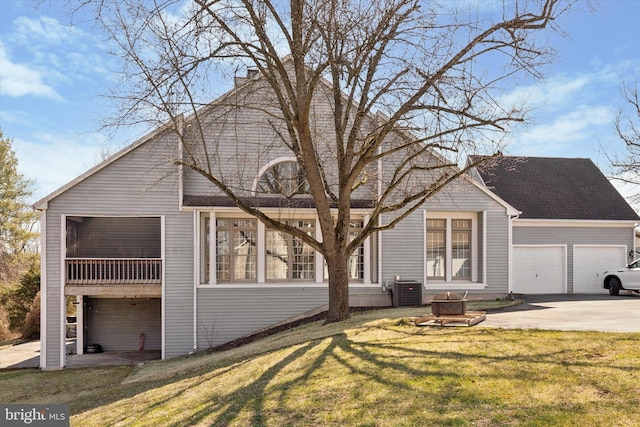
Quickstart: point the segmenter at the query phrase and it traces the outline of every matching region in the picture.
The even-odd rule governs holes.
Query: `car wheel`
[[[621,285],[620,280],[616,277],[614,277],[610,279],[609,286],[609,294],[613,296],[618,296],[621,288]]]

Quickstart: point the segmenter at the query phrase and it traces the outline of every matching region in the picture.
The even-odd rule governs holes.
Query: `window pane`
[[[201,258],[202,262],[201,275],[201,283],[209,283],[211,266],[210,263],[210,235],[211,237],[210,224],[211,224],[210,217],[203,217],[203,225],[202,230],[203,236],[201,240],[201,252],[202,256]]]
[[[216,262],[217,276],[218,280],[226,280],[230,281],[239,280],[255,280],[257,276],[256,244],[257,224],[256,219],[227,219],[223,218],[216,220]]]
[[[445,229],[446,227],[446,220],[444,219],[428,219],[427,222],[427,229]]]
[[[309,246],[305,244],[300,240],[294,237],[292,247],[293,253],[292,279],[314,279],[315,255],[315,251]]]
[[[470,231],[452,231],[452,265],[454,278],[459,279],[469,279],[471,275],[470,272],[470,241],[471,235]]]
[[[236,231],[234,234],[234,270],[233,275],[235,279],[256,279],[256,255],[255,232],[251,231]]]
[[[279,194],[289,198],[297,194],[309,194],[309,186],[302,170],[296,161],[285,161],[273,165],[259,178],[257,190],[259,193],[274,194]]]
[[[348,269],[349,279],[357,279],[362,280],[364,277],[364,245],[360,245],[351,255],[348,262]],[[360,234],[364,225],[363,221],[352,221],[350,224],[350,241],[351,241]]]
[[[471,220],[467,219],[455,219],[453,220],[452,221],[452,229],[470,229],[471,227]]]
[[[427,263],[427,277],[436,278],[445,278],[445,256],[446,252],[445,243],[445,230],[429,230],[428,228],[426,237],[427,241],[426,243],[427,247],[426,249]]]
[[[217,279],[222,280],[230,280],[230,251],[229,232],[224,230],[218,230],[216,234],[216,265]]]
[[[267,230],[266,249],[266,275],[267,279],[287,279],[288,275],[288,246],[287,235],[283,232],[272,230]]]

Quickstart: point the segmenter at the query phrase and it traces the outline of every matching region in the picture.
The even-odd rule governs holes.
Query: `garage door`
[[[608,291],[601,287],[601,275],[607,268],[623,266],[626,262],[626,246],[574,246],[574,293],[605,293]]]
[[[120,299],[114,298],[100,298],[86,297],[85,302],[85,328],[85,345],[92,344],[100,344],[104,351],[115,351],[122,350],[126,351],[139,350],[141,343],[140,334],[144,333],[144,350],[161,350],[161,298],[124,298]]]
[[[556,294],[565,292],[565,279],[566,275],[565,246],[514,246],[513,251],[513,292],[527,294]]]

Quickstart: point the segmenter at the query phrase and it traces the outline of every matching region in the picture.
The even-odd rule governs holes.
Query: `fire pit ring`
[[[462,296],[452,292],[447,291],[436,295],[432,298],[431,307],[432,314],[437,316],[446,315],[464,315],[466,312],[466,305],[467,301],[466,296]]]

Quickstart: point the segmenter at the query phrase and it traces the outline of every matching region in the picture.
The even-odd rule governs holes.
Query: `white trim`
[[[387,282],[383,280],[383,264],[382,260],[383,252],[383,235],[384,233],[380,231],[376,233],[377,241],[377,261],[376,259],[377,267],[377,281],[381,287],[386,287]],[[378,220],[378,227],[382,223],[382,219],[379,215]]]
[[[486,284],[487,282],[487,222],[487,212],[485,209],[482,213],[482,264],[482,283]],[[511,227],[509,227],[509,239],[510,237]],[[511,244],[509,240],[509,248]]]
[[[66,249],[66,225],[67,215],[61,215],[60,242],[60,249],[61,253],[60,260],[60,305],[59,309],[60,319],[60,366],[61,368],[65,366],[66,358],[66,310],[65,289],[66,285],[65,274],[66,265],[65,267]]]
[[[257,279],[258,283],[266,283],[266,226],[262,221],[257,220],[257,243],[256,241],[257,250],[256,257]]]
[[[636,225],[636,222],[632,221],[614,221],[592,220],[559,220],[537,219],[526,219],[518,218],[513,221],[513,226],[520,227],[597,227],[631,227]]]
[[[256,195],[258,183],[263,174],[271,167],[276,164],[283,162],[293,162],[297,163],[297,158],[290,156],[283,156],[270,161],[260,169],[252,184],[251,194],[255,196]]]
[[[363,284],[367,285],[371,284],[371,235],[366,237],[363,243]],[[363,226],[366,227],[370,218],[367,214],[363,220]]]
[[[479,282],[478,267],[478,212],[476,211],[437,211],[424,209],[423,212],[423,221],[422,225],[423,239],[423,281],[425,289],[440,287],[445,284],[450,288],[459,288],[464,289],[467,283],[471,285],[471,289],[475,286],[479,286],[486,287],[486,265],[483,269],[483,278],[482,283]],[[471,268],[469,281],[453,279],[452,262],[452,219],[467,219],[471,220]],[[443,219],[446,221],[445,240],[445,257],[446,261],[445,272],[445,281],[440,280],[428,279],[427,274],[427,257],[426,238],[427,228],[426,223],[428,218],[439,219]],[[483,263],[486,258],[486,230],[483,230],[483,247],[485,251],[483,255]]]
[[[216,212],[209,212],[209,249],[209,285],[216,285],[217,281],[217,268],[216,264],[217,256],[217,247],[216,243],[217,229],[217,219]]]
[[[166,235],[166,220],[164,215],[160,215],[161,223],[161,251],[162,267],[161,310],[161,359],[165,360],[166,356],[166,281]]]
[[[324,270],[325,260],[323,255],[318,251],[314,249],[314,257],[315,261],[314,265],[315,271],[315,283],[323,283],[325,279],[324,276]],[[323,242],[323,237],[320,223],[319,216],[316,216],[315,221],[315,228],[314,232],[315,234],[314,238],[319,242]]]
[[[47,210],[45,209],[41,211],[40,220],[40,230],[41,234],[40,238],[41,252],[41,259],[40,263],[41,273],[41,281],[40,285],[41,289],[41,300],[40,323],[41,334],[40,349],[40,358],[39,367],[42,369],[46,368],[47,358],[47,344],[49,340],[47,334],[48,330],[47,325],[47,294],[48,290],[47,269],[47,252],[46,248],[47,242]]]
[[[328,284],[326,281],[322,283],[310,282],[306,281],[304,282],[274,282],[258,283],[254,282],[248,283],[226,283],[218,284],[214,286],[210,285],[199,285],[198,290],[232,289],[243,289],[247,290],[266,289],[287,289],[318,288],[328,289]],[[379,284],[367,284],[355,282],[349,282],[349,288],[362,288],[379,289]],[[461,282],[463,285],[465,282]]]
[[[514,217],[509,216],[508,219],[508,236],[507,259],[507,269],[508,267],[507,276],[507,292],[509,293],[513,292],[513,230],[513,225]],[[486,251],[485,256],[486,258]]]
[[[521,211],[518,210],[496,194],[490,190],[484,185],[480,183],[469,175],[469,173],[465,173],[463,176],[464,179],[470,182],[481,191],[487,195],[506,209],[506,214],[509,216],[515,216],[521,214]]]
[[[80,355],[84,354],[84,325],[85,321],[84,316],[84,295],[77,295],[76,298],[76,354]]]
[[[445,281],[431,281],[427,283],[422,288],[430,291],[443,289],[444,290],[480,290],[485,289],[489,286],[485,283],[460,281],[454,280],[456,281],[443,282]]]

